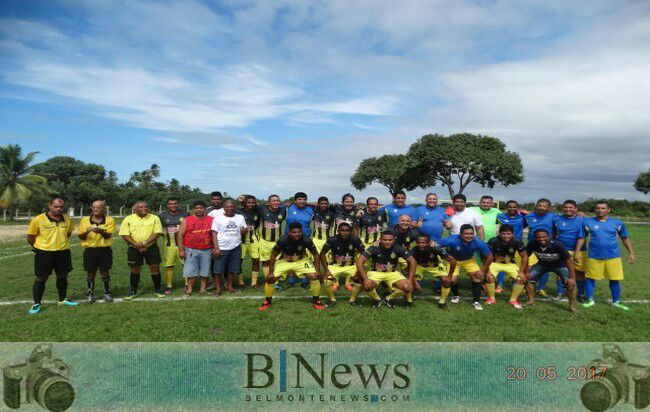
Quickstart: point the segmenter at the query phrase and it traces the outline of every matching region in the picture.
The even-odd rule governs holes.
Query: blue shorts
[[[534,265],[530,268],[529,274],[529,278],[531,282],[536,282],[543,274],[548,273],[554,273],[559,276],[564,283],[568,280],[570,276],[568,268],[565,266],[556,267],[546,266],[538,263]]]
[[[211,249],[200,250],[200,249],[185,248],[185,258],[183,270],[183,276],[187,278],[190,277],[209,277],[211,272],[211,261],[212,263]]]
[[[241,270],[241,245],[233,249],[229,250],[221,250],[221,254],[218,258],[214,258],[213,263],[213,273],[216,274],[239,273]]]

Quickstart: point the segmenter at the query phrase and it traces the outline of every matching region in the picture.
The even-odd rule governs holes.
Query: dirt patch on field
[[[9,242],[24,239],[28,226],[26,225],[0,225],[0,243]]]

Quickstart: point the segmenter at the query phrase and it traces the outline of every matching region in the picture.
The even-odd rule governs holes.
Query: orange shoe
[[[494,298],[489,298],[486,300],[486,304],[489,305],[491,305],[497,302],[496,301]]]
[[[265,301],[257,310],[264,311],[270,308],[272,304],[267,301]]]
[[[523,309],[522,305],[517,301],[515,300],[509,300],[507,303],[512,306],[516,309],[519,310]]]
[[[495,293],[499,294],[503,292],[503,290],[501,286],[497,286],[495,289]]]
[[[334,283],[332,287],[333,291],[337,291],[339,287],[339,284],[338,283]]]
[[[346,284],[345,287],[348,291],[352,291],[353,289],[353,288],[352,284]]]
[[[314,309],[321,310],[325,308],[325,306],[321,303],[320,299],[312,304],[312,306]]]

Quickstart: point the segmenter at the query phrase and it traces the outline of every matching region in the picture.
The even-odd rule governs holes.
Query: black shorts
[[[145,261],[147,265],[161,264],[161,256],[160,251],[157,244],[152,244],[144,253],[140,253],[136,248],[129,247],[127,251],[127,262],[130,267],[137,267],[142,266]]]
[[[35,255],[34,262],[35,272],[35,276],[40,277],[48,277],[53,271],[58,275],[66,275],[73,270],[70,250],[50,251],[46,251],[38,249],[34,249]]]
[[[107,272],[111,269],[113,257],[111,247],[92,247],[90,248],[86,248],[83,253],[83,264],[84,270],[88,272],[97,270],[98,269],[102,272]]]

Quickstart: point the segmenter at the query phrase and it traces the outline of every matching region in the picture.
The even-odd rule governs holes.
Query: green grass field
[[[0,314],[3,319],[0,336],[3,341],[531,341],[650,341],[650,289],[646,286],[650,263],[650,226],[631,226],[631,235],[639,258],[635,266],[625,264],[626,278],[623,284],[623,301],[627,300],[632,311],[624,312],[614,308],[608,303],[610,295],[606,282],[598,282],[597,306],[572,315],[566,310],[567,304],[540,300],[535,306],[522,311],[516,311],[505,303],[510,291],[497,296],[498,303],[478,313],[466,300],[444,312],[437,308],[431,292],[432,282],[428,280],[413,309],[372,309],[368,300],[364,299],[365,307],[353,308],[345,304],[348,292],[344,290],[337,292],[339,304],[335,309],[319,311],[312,309],[307,298],[308,291],[297,286],[278,293],[271,310],[261,313],[256,309],[262,301],[263,289],[247,289],[238,295],[226,294],[220,299],[194,297],[187,300],[162,299],[147,301],[83,304],[75,308],[62,308],[47,302],[41,315],[27,316],[33,279],[33,257],[28,246],[21,242],[4,243],[0,247],[0,276],[2,283],[0,290]],[[115,261],[112,275],[113,295],[121,298],[128,292],[129,272],[126,263],[124,242],[117,238],[114,250]],[[85,297],[85,275],[82,269],[80,244],[75,238],[72,248],[75,269],[70,275],[69,297],[82,301]],[[145,268],[141,282],[143,298],[153,298],[151,281]],[[53,276],[48,282],[44,300],[51,302],[57,299]],[[179,298],[183,281],[179,266],[176,270],[174,298]],[[470,297],[468,279],[462,279],[461,294]],[[97,294],[102,291],[98,283]]]

